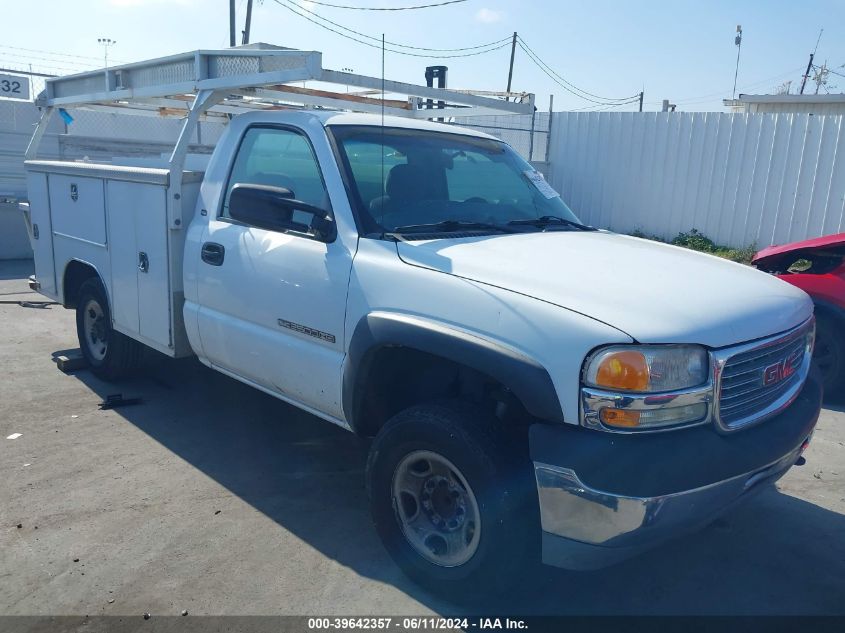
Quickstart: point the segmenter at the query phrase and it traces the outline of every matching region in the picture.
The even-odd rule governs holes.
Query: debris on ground
[[[59,305],[59,303],[54,301],[39,301],[17,300],[1,300],[0,304],[5,305],[17,305],[21,307],[44,309],[52,305]]]
[[[7,436],[6,440],[13,440],[18,438],[22,436],[22,434],[20,433],[12,433],[11,435]]]
[[[145,613],[144,612],[143,617],[145,620],[149,620],[151,616],[150,613]]]
[[[71,372],[87,368],[89,364],[81,353],[72,354],[55,356],[53,359],[59,369],[65,373],[71,373]]]
[[[184,609],[186,610],[182,610],[181,615],[183,616],[187,616],[188,614],[188,610]]]
[[[119,393],[120,394],[113,394],[107,395],[105,400],[97,405],[102,410],[104,410],[139,404],[143,401],[141,398],[133,397],[135,398],[124,398],[123,394]]]

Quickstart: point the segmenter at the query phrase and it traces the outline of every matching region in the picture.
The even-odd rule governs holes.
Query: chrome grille
[[[800,390],[806,377],[809,366],[814,324],[812,320],[786,334],[759,342],[723,351],[721,360],[717,358],[717,363],[721,368],[718,380],[719,385],[717,422],[724,430],[735,430],[775,414],[790,402]]]

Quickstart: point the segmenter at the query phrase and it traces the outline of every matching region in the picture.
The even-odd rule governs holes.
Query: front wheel
[[[139,364],[142,347],[138,342],[114,330],[112,325],[107,296],[100,280],[95,277],[84,281],[80,288],[76,311],[77,332],[81,351],[93,373],[100,378],[109,381],[117,380],[131,374]]]
[[[406,575],[429,590],[448,597],[506,589],[518,576],[516,572],[537,558],[539,528],[536,493],[531,485],[530,464],[524,454],[504,432],[496,429],[496,421],[468,403],[449,401],[412,407],[394,416],[382,429],[373,443],[367,465],[367,481],[373,519],[377,530],[388,552]]]

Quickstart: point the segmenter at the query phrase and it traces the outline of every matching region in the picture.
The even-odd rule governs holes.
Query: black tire
[[[517,582],[521,572],[529,571],[539,559],[539,512],[525,434],[514,435],[497,428],[497,420],[463,401],[447,401],[411,407],[401,412],[387,422],[373,442],[368,459],[366,475],[372,515],[375,526],[389,554],[408,577],[432,592],[451,599],[476,597],[501,593]],[[442,566],[424,557],[405,535],[398,505],[406,501],[394,501],[394,476],[400,473],[399,465],[421,452],[429,452],[443,457],[458,469],[453,481],[465,480],[477,502],[480,536],[469,559],[453,566]],[[424,500],[416,513],[431,513]],[[427,514],[420,517],[433,524],[441,520],[439,514],[433,521]],[[427,483],[420,483],[423,500]]]
[[[118,332],[113,329],[107,295],[99,278],[93,277],[82,283],[77,300],[76,317],[77,332],[80,348],[92,372],[98,377],[107,381],[115,381],[130,375],[135,371],[140,361],[143,346],[136,341]]]
[[[845,394],[845,327],[841,322],[826,315],[817,315],[816,328],[816,338],[813,361],[821,374],[826,401],[841,400]]]

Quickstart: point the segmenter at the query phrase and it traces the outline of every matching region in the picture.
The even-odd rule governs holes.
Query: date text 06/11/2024
[[[344,630],[397,630],[402,631],[435,630],[525,630],[529,627],[524,620],[507,618],[483,618],[405,617],[400,618],[382,617],[353,617],[345,618],[341,617],[325,618],[316,617],[308,619],[308,631]]]

